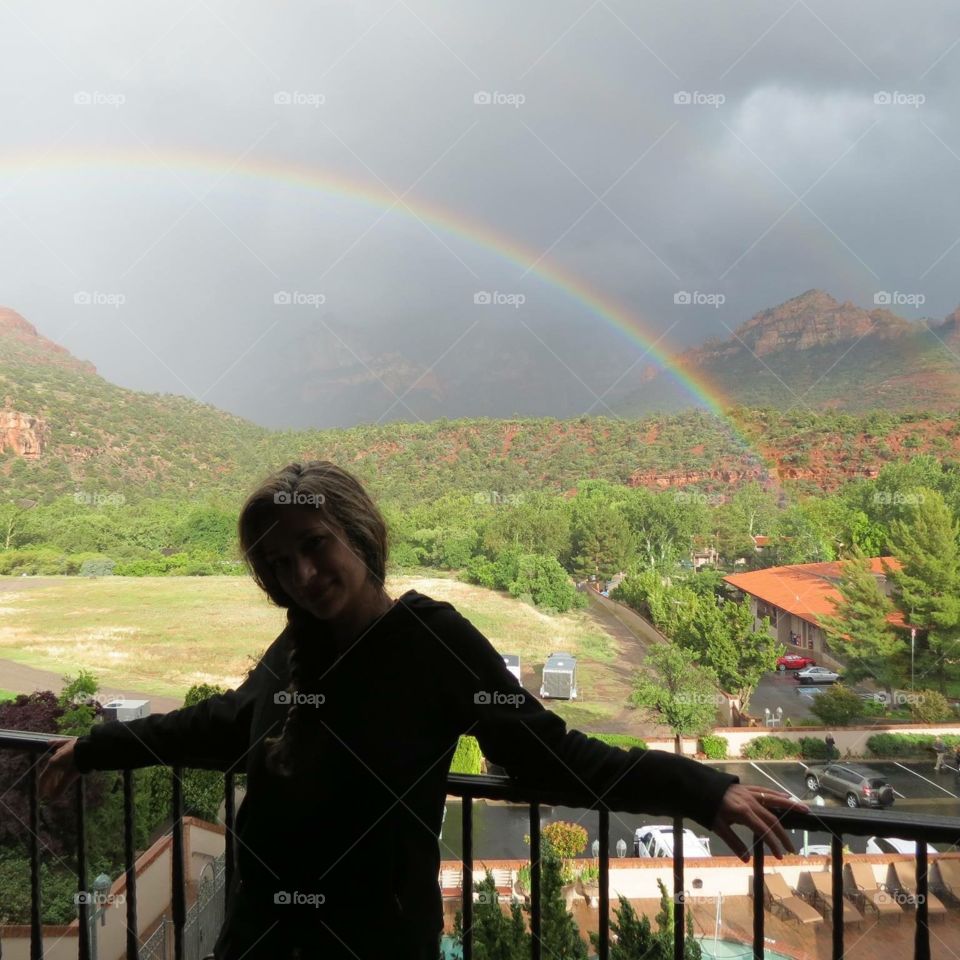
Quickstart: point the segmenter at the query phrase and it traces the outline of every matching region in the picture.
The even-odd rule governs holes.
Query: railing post
[[[844,951],[843,947],[844,937],[844,922],[843,911],[844,907],[843,886],[843,851],[842,836],[834,831],[831,835],[831,861],[832,873],[831,877],[832,891],[832,940],[833,960],[842,960]]]
[[[77,880],[78,892],[83,895],[78,898],[78,952],[79,960],[90,960],[91,952],[89,920],[87,861],[86,856],[85,791],[85,777],[81,775],[76,782],[75,799],[75,810],[77,821]]]
[[[599,947],[598,960],[608,960],[609,954],[609,810],[606,805],[602,805],[599,811],[600,855],[599,872],[599,884],[600,888],[599,903],[599,923],[598,927]]]
[[[755,834],[753,840],[753,954],[754,960],[764,960],[764,949],[765,941],[764,918],[765,885],[764,876],[764,851],[762,838]]]
[[[462,881],[461,885],[464,939],[463,944],[463,960],[472,960],[473,950],[473,871],[472,866],[473,860],[472,839],[472,795],[468,794],[462,797]]]
[[[683,817],[674,817],[673,822],[673,890],[674,912],[673,920],[674,948],[674,960],[683,960],[685,951],[685,911],[684,878],[683,823]]]
[[[172,842],[172,901],[171,905],[174,925],[174,960],[184,960],[184,929],[186,918],[183,822],[183,800],[182,769],[175,766],[172,770],[172,795],[173,817]]]
[[[234,836],[235,816],[234,774],[227,772],[225,776],[225,881],[226,891],[230,890],[235,864],[235,840]]]
[[[540,816],[540,806],[539,802],[533,802],[529,806],[531,862],[530,870],[531,888],[531,954],[532,960],[541,960],[541,937],[542,933],[541,920],[541,859],[540,855],[541,843]]]
[[[134,838],[133,769],[123,769],[124,850],[126,877],[126,926],[127,960],[139,960],[139,943],[137,913],[137,884],[135,860],[136,855]]]
[[[39,849],[39,814],[38,767],[44,754],[34,753],[30,761],[28,782],[29,800],[29,846],[30,868],[31,906],[30,914],[31,938],[30,950],[31,960],[41,960],[43,952],[41,916],[41,895]]]
[[[915,910],[915,949],[914,954],[915,960],[930,960],[930,950],[928,920],[929,915],[928,906],[928,856],[925,841],[916,841],[916,858],[917,894]]]

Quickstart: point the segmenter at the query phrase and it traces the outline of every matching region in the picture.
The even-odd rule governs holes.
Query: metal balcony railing
[[[462,907],[464,935],[463,960],[472,960],[473,886],[473,799],[491,799],[526,804],[529,808],[531,859],[531,960],[541,959],[540,850],[540,806],[545,805],[598,810],[599,822],[599,959],[607,960],[609,953],[609,808],[585,791],[566,792],[521,786],[507,777],[448,775],[447,794],[462,797]],[[929,886],[927,842],[960,845],[960,818],[841,808],[819,808],[816,814],[786,813],[781,820],[786,828],[826,832],[831,836],[832,894],[832,957],[841,960],[844,954],[843,837],[848,836],[884,836],[916,841],[916,896],[914,950],[915,960],[930,960],[927,895]],[[31,902],[31,960],[41,960],[43,952],[40,900],[40,857],[38,773],[53,736],[0,729],[0,749],[31,754],[32,759],[25,782],[29,800],[29,835]],[[175,960],[186,960],[185,926],[187,921],[183,829],[183,798],[181,768],[173,768],[172,918]],[[134,838],[132,771],[123,771],[127,960],[139,960]],[[674,925],[674,960],[683,960],[685,932],[683,830],[683,818],[674,818],[674,849],[682,853],[673,859]],[[753,837],[753,957],[762,960],[764,948],[764,850],[761,838]],[[228,890],[236,862],[234,832],[235,816],[233,776],[225,773],[225,882]],[[89,891],[85,853],[84,780],[82,776],[74,787],[77,819],[77,891]],[[79,904],[78,958],[91,960],[87,905],[81,897]]]

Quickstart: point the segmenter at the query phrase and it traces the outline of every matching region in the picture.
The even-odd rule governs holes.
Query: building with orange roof
[[[844,561],[835,561],[782,566],[728,575],[723,580],[742,594],[749,597],[758,628],[763,617],[770,617],[770,632],[787,648],[815,655],[821,660],[840,665],[831,655],[821,625],[821,617],[836,615],[835,601],[840,602],[842,597],[838,587]],[[891,556],[870,558],[872,571],[886,594],[891,595],[892,585],[887,576],[887,570],[900,570],[900,562]],[[910,628],[898,610],[888,618],[893,625],[906,629]]]

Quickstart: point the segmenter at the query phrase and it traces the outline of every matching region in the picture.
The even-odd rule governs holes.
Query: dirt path
[[[629,609],[597,594],[592,590],[586,590],[590,604],[586,612],[599,626],[617,640],[622,653],[615,662],[605,666],[610,679],[595,683],[595,692],[599,698],[618,705],[618,711],[602,723],[605,732],[630,734],[638,736],[669,736],[669,729],[643,720],[641,711],[629,708],[624,702],[625,696],[632,688],[633,674],[642,666],[649,646],[664,639],[651,624]]]

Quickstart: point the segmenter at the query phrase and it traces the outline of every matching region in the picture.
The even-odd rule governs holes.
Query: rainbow
[[[211,173],[226,179],[275,182],[356,202],[385,213],[394,212],[413,221],[417,219],[489,252],[531,274],[580,305],[639,347],[700,403],[718,417],[727,422],[740,441],[758,453],[726,411],[731,403],[705,375],[679,366],[676,357],[651,334],[639,318],[609,296],[589,286],[586,282],[544,258],[543,254],[488,226],[424,199],[404,197],[401,201],[387,188],[291,162],[247,157],[235,160],[224,154],[174,150],[89,150],[52,148],[49,152],[9,153],[0,158],[0,174],[25,176],[48,171],[60,172],[129,170],[134,169],[152,173]],[[770,466],[762,455],[758,454],[766,466]]]

